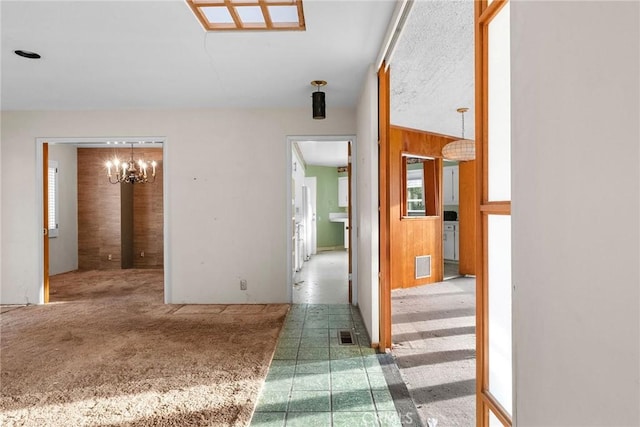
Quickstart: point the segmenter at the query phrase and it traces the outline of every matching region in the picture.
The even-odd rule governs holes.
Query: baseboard
[[[340,246],[319,247],[317,247],[317,252],[331,251],[344,250],[345,250],[344,246],[340,245]]]

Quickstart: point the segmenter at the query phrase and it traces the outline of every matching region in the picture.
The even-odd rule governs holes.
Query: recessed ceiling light
[[[14,53],[19,56],[26,58],[33,59],[40,59],[41,55],[37,53],[29,51],[21,50],[15,50]]]

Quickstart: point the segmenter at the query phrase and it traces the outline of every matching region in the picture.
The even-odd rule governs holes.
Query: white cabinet
[[[443,168],[443,205],[459,205],[459,168],[456,164],[455,166],[447,166]]]
[[[338,207],[348,207],[348,196],[349,192],[348,185],[348,177],[338,177]]]
[[[455,261],[459,261],[459,235],[457,230],[458,226],[458,222],[444,222],[443,231],[443,258],[446,260]]]

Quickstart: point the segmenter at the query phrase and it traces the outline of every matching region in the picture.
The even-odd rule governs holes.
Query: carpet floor
[[[51,303],[46,305],[3,308],[0,318],[0,426],[239,426],[249,424],[259,391],[266,376],[288,305],[163,305],[163,272],[159,270],[117,270],[64,273],[51,278]]]

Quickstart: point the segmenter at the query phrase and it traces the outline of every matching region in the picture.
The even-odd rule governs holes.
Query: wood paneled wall
[[[459,273],[465,275],[475,275],[476,225],[476,205],[475,201],[476,179],[476,160],[459,163],[459,249]]]
[[[122,252],[121,245],[121,202],[120,185],[113,185],[108,182],[105,165],[106,161],[113,158],[116,152],[115,148],[79,148],[77,157],[78,161],[78,251],[79,270],[95,269],[99,270],[120,269]],[[163,267],[163,259],[162,149],[158,148],[135,149],[135,158],[143,157],[149,160],[154,159],[159,163],[155,183],[134,185],[133,215],[134,219],[134,267],[139,268]],[[117,149],[118,157],[122,159],[130,156],[129,150],[125,148]],[[145,252],[145,257],[140,257],[141,250]]]
[[[134,249],[134,268],[159,268],[163,266],[163,181],[162,158],[162,149],[157,149],[147,149],[143,150],[146,159],[155,160],[159,163],[156,174],[156,181],[152,184],[134,185],[133,205],[134,231],[133,241]],[[144,250],[144,258],[140,255]]]
[[[455,139],[447,136],[395,126],[391,126],[389,141],[388,195],[390,230],[389,243],[391,252],[390,256],[391,284],[392,289],[409,287],[438,282],[443,279],[442,235],[442,173],[442,147]],[[402,153],[435,158],[436,180],[438,191],[438,208],[440,212],[439,216],[402,218],[402,196],[404,185]],[[460,252],[460,265],[462,274],[474,274],[475,250],[474,196],[475,182],[475,162],[460,162]],[[415,256],[431,255],[431,274],[429,278],[415,279]]]
[[[391,281],[392,289],[411,287],[441,281],[443,277],[442,238],[442,216],[402,218],[402,213],[404,178],[402,171],[403,153],[419,156],[428,156],[436,159],[435,166],[436,172],[435,176],[438,201],[442,200],[442,147],[454,139],[449,137],[395,126],[390,126],[390,141],[389,195],[391,228],[390,239],[392,265],[391,272]],[[431,276],[427,278],[415,279],[415,257],[431,255]],[[438,209],[442,210],[441,202]]]

